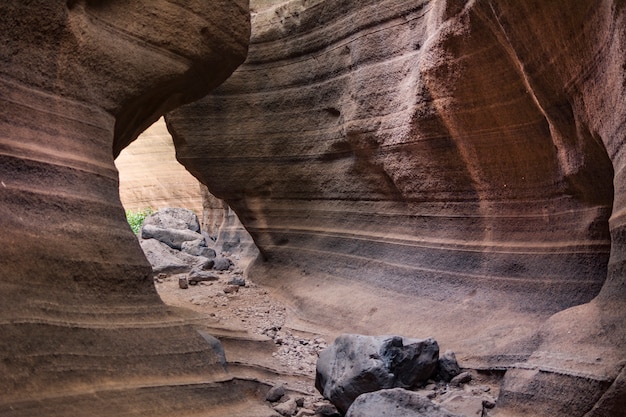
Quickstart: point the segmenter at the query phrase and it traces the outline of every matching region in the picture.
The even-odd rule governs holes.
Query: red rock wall
[[[624,358],[625,270],[623,149],[625,112],[624,3],[619,1],[581,1],[567,4],[541,1],[341,1],[292,1],[272,6],[254,2],[252,45],[246,62],[226,83],[208,97],[167,116],[181,162],[235,209],[267,260],[257,268],[258,277],[285,290],[306,318],[339,330],[396,331],[422,336],[432,335],[460,349],[465,363],[511,367],[500,407],[502,415],[513,415],[527,403],[527,415],[584,415],[619,374]],[[573,401],[579,391],[590,393]]]

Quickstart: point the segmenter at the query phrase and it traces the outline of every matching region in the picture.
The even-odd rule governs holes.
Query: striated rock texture
[[[175,151],[171,137],[166,127],[163,118],[159,120],[140,135],[135,141],[122,151],[115,161],[115,165],[119,173],[119,182],[120,198],[125,209],[129,210],[138,211],[148,208],[156,210],[168,207],[182,207],[192,210],[200,217],[203,213],[203,201],[200,184],[175,158]]]
[[[340,331],[381,331],[435,337],[457,351],[466,365],[509,368],[497,415],[618,415],[623,412],[626,329],[626,203],[624,141],[626,133],[626,4],[617,0],[560,2],[503,0],[359,1],[296,0],[287,2],[253,1],[253,34],[247,62],[222,86],[203,100],[171,113],[166,119],[181,162],[217,196],[226,200],[253,236],[267,262],[256,265],[257,277],[288,292],[307,319]]]
[[[166,111],[198,98],[223,81],[245,58],[249,36],[248,1],[152,0],[125,2],[110,0],[44,0],[26,1],[11,0],[0,2],[0,304],[0,416],[49,416],[194,415],[217,404],[220,395],[233,401],[222,409],[223,415],[248,415],[246,410],[254,407],[236,386],[224,387],[210,383],[229,379],[216,352],[196,331],[166,310],[155,291],[150,268],[126,222],[118,191],[118,179],[113,157]]]

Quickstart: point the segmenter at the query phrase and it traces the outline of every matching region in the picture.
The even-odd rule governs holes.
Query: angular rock
[[[472,380],[472,374],[469,372],[462,372],[451,379],[450,384],[450,385],[454,386],[458,386],[469,382]]]
[[[193,211],[183,208],[163,208],[145,218],[143,225],[152,225],[162,229],[189,230],[200,234],[200,225],[197,216]]]
[[[179,288],[182,289],[188,289],[189,287],[189,282],[187,278],[185,277],[180,277],[178,280]]]
[[[378,390],[397,387],[409,388],[427,380],[436,369],[439,350],[437,342],[433,339],[413,339],[396,336],[369,336],[346,334],[338,337],[333,344],[321,352],[317,361],[315,386],[322,395],[336,406],[339,411],[345,413],[353,401],[361,394]]]
[[[197,239],[199,240],[187,241],[183,241],[181,245],[181,251],[188,254],[195,256],[201,256],[209,259],[213,259],[216,255],[215,250],[208,248],[204,239]]]
[[[448,350],[443,353],[440,357],[438,363],[437,374],[437,378],[444,381],[449,382],[453,378],[460,374],[461,370],[459,366],[455,355],[453,351]]]
[[[227,283],[230,285],[234,285],[243,287],[246,286],[246,280],[243,278],[234,278]]]
[[[196,265],[201,265],[209,261],[206,258],[189,255],[174,249],[163,243],[155,239],[143,239],[139,242],[145,256],[149,261],[154,273],[175,273],[186,272]]]
[[[223,257],[215,257],[214,262],[213,269],[219,271],[226,271],[230,269],[233,265],[233,263],[229,258]]]
[[[181,250],[183,242],[203,240],[203,236],[199,233],[189,230],[167,229],[148,224],[149,225],[143,225],[141,229],[141,239],[155,239],[169,246],[174,249]]]
[[[427,398],[417,393],[400,388],[387,389],[361,395],[356,399],[347,412],[345,417],[379,417],[383,416],[396,417],[465,417],[462,415],[453,413],[440,406],[435,404]]]
[[[333,404],[327,403],[317,403],[314,408],[315,414],[327,417],[341,417],[341,415]]]
[[[288,399],[288,400],[282,403],[280,403],[274,406],[273,409],[283,416],[287,417],[295,415],[297,411],[298,406],[297,405],[295,399]]]
[[[208,271],[205,271],[197,268],[193,268],[188,275],[189,284],[194,285],[198,283],[198,282],[215,281],[219,279],[216,275]]]

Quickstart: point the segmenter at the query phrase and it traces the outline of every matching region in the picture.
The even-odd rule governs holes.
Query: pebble
[[[266,395],[266,400],[270,402],[276,402],[280,400],[285,394],[285,390],[284,385],[280,384],[274,386],[270,389]]]
[[[450,381],[450,385],[454,386],[458,386],[465,383],[469,382],[473,379],[471,373],[467,372],[463,372],[456,376]]]
[[[229,294],[236,293],[238,292],[240,287],[237,285],[229,285],[223,289],[224,293]]]

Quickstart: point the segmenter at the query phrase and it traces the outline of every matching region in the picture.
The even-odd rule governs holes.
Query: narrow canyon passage
[[[275,361],[276,336],[229,329],[232,320],[255,320],[274,313],[284,329],[314,345],[343,332],[434,337],[470,369],[505,372],[491,417],[542,416],[623,416],[626,343],[626,192],[624,140],[626,136],[626,4],[620,0],[583,0],[566,5],[538,0],[417,0],[250,0],[133,0],[37,0],[0,2],[0,314],[0,416],[199,416],[272,416],[259,383],[238,376],[275,377],[276,368],[263,373],[260,361]],[[163,115],[181,164],[236,213],[263,255],[246,267],[236,266],[213,283],[189,288],[181,300],[173,276],[158,281],[124,218],[114,157]],[[232,358],[232,374],[199,326],[221,337]],[[233,274],[249,280],[249,286],[223,293]],[[179,308],[208,307],[202,320]],[[169,291],[171,307],[160,301],[157,287]],[[239,305],[250,295],[255,305]]]

